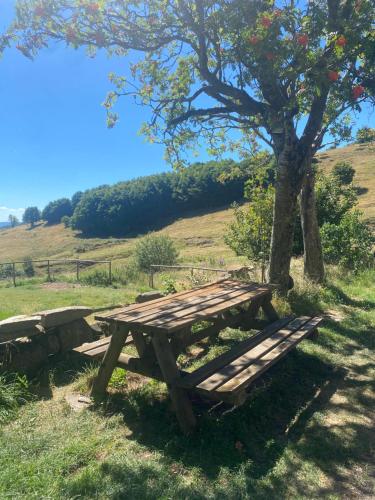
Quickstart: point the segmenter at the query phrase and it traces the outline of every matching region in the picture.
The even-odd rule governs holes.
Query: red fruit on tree
[[[271,52],[267,52],[265,55],[267,60],[272,61],[275,59],[275,55]]]
[[[263,16],[261,19],[261,23],[264,27],[269,28],[271,26],[272,22],[272,21],[269,17]]]
[[[256,45],[259,41],[260,40],[258,36],[254,35],[253,35],[249,37],[249,41],[252,45]]]
[[[328,79],[333,82],[337,81],[339,78],[339,73],[336,71],[331,70],[329,71],[328,72]]]
[[[99,10],[99,5],[96,3],[89,3],[86,8],[89,13],[94,14],[98,12]]]
[[[358,85],[354,87],[353,87],[352,91],[352,95],[354,99],[357,99],[364,93],[365,89],[362,85]]]
[[[341,35],[337,38],[336,43],[336,45],[342,47],[346,45],[347,41],[345,37],[346,36]]]
[[[309,39],[307,34],[298,34],[296,40],[297,38],[297,43],[302,46],[306,47],[308,43]]]

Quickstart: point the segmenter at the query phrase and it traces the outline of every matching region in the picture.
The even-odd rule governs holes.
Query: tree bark
[[[269,282],[278,284],[282,293],[286,293],[289,285],[290,265],[292,254],[292,250],[297,203],[297,199],[301,184],[290,178],[290,174],[294,169],[295,165],[290,165],[286,162],[279,161],[278,171],[278,175],[276,183],[274,207],[273,214],[273,224],[271,241],[270,262],[268,274]]]
[[[300,195],[300,203],[301,223],[303,236],[304,250],[304,273],[305,277],[316,283],[321,283],[324,279],[324,267],[322,249],[316,207],[316,198],[314,189],[315,183],[315,175],[310,165],[305,176]]]

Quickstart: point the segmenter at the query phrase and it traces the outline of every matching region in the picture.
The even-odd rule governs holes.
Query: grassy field
[[[77,233],[65,228],[61,225],[49,226],[40,225],[31,230],[23,225],[14,229],[0,230],[0,262],[6,262],[30,257],[35,259],[40,258],[73,258],[102,260],[107,259],[116,259],[120,263],[126,262],[131,255],[137,238],[110,239],[88,238],[83,238]],[[185,262],[198,262],[203,261],[215,265],[218,261],[223,259],[228,263],[236,260],[233,253],[225,244],[223,240],[227,224],[231,221],[233,212],[232,208],[225,208],[209,213],[193,213],[189,216],[167,225],[158,232],[171,235],[176,241],[181,253],[181,260]],[[336,162],[340,160],[351,161],[356,169],[356,177],[355,182],[361,189],[361,194],[359,198],[359,208],[365,211],[365,216],[375,221],[375,178],[373,174],[375,166],[375,145],[351,145],[347,147],[328,151],[320,154],[321,165],[324,170],[329,171]]]
[[[200,425],[197,433],[188,438],[181,435],[170,406],[164,385],[117,369],[112,378],[109,399],[93,409],[76,412],[65,401],[74,392],[86,393],[97,369],[95,365],[86,365],[71,356],[51,363],[27,390],[24,383],[9,384],[0,377],[0,499],[124,499],[235,499],[374,498],[375,335],[375,269],[356,276],[343,275],[330,268],[325,287],[309,285],[301,279],[301,262],[293,261],[296,284],[287,301],[277,297],[276,304],[280,314],[326,314],[318,341],[306,341],[270,371],[245,405],[234,411],[221,416],[219,409],[209,413],[200,407]],[[137,239],[85,239],[59,225],[28,230],[24,226],[0,232],[0,262],[28,257],[46,258],[116,259],[116,265],[127,264]],[[131,302],[136,294],[148,288],[146,278],[122,288],[84,286],[71,282],[69,276],[64,282],[47,283],[37,278],[14,288],[3,282],[0,286],[0,320],[13,315],[67,305],[85,304],[96,308]],[[223,233],[232,216],[231,208],[210,213],[196,214],[168,225],[160,231],[174,237],[181,252],[181,261],[214,265],[234,263],[237,259],[224,243]],[[337,160],[352,160],[357,170],[357,184],[363,188],[359,204],[369,218],[375,218],[374,186],[374,153],[368,146],[351,146],[321,154],[322,164],[327,171]],[[191,355],[180,360],[186,368],[194,367],[223,351],[244,336],[244,332],[227,328],[213,347],[200,343],[198,360]]]
[[[277,299],[279,313],[327,313],[318,341],[305,341],[283,361],[276,365],[244,406],[223,416],[201,412],[199,431],[188,439],[180,434],[163,385],[118,371],[112,379],[109,399],[102,406],[79,413],[68,407],[64,396],[75,391],[86,392],[96,368],[82,366],[69,357],[50,367],[34,384],[34,400],[22,406],[17,416],[0,428],[0,498],[107,499],[179,499],[254,498],[258,499],[303,498],[374,498],[374,423],[375,271],[370,271],[356,277],[329,277],[325,288],[313,287],[298,281],[287,302]],[[207,346],[201,345],[202,353],[211,356],[224,350],[243,333],[228,329],[221,334],[219,342],[207,352]],[[97,304],[111,300],[107,295],[96,298],[91,299]],[[22,304],[22,298],[13,295],[13,304]]]

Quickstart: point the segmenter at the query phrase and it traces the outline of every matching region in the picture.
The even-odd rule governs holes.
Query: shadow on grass
[[[104,414],[119,413],[123,415],[124,422],[131,431],[133,439],[149,448],[162,451],[167,459],[182,462],[184,466],[201,468],[208,477],[215,478],[223,466],[234,470],[246,461],[251,477],[256,478],[263,476],[273,467],[287,445],[290,429],[297,425],[305,410],[317,396],[323,403],[331,397],[343,376],[314,356],[296,350],[271,370],[262,380],[262,384],[255,389],[245,405],[221,416],[201,411],[195,406],[199,419],[199,425],[197,431],[189,437],[182,435],[170,406],[169,400],[164,396],[155,399],[154,383],[149,384],[126,395],[117,394],[108,399]],[[316,402],[316,408],[320,408],[320,404]]]

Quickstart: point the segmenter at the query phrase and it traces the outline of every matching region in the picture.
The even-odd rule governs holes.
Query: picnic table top
[[[150,334],[160,332],[171,333],[182,329],[198,321],[207,320],[228,310],[233,307],[240,306],[255,299],[271,294],[271,288],[266,285],[257,283],[246,283],[231,279],[226,278],[188,291],[181,292],[161,298],[138,304],[133,304],[94,316],[97,320],[126,325],[131,328]]]

